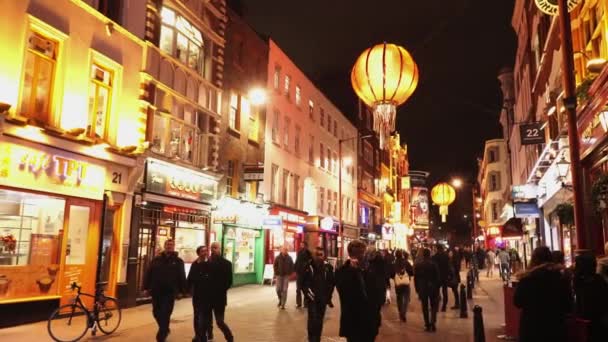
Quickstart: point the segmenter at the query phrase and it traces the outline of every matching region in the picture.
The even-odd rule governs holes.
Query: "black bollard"
[[[467,290],[466,294],[466,298],[469,299],[473,299],[474,280],[472,277],[467,279],[467,286],[466,290]]]
[[[460,286],[460,318],[468,318],[468,313],[467,302],[465,286],[466,285],[462,284]]]
[[[483,319],[482,309],[480,306],[476,305],[473,310],[474,314],[473,326],[474,332],[474,342],[485,342],[485,331]]]

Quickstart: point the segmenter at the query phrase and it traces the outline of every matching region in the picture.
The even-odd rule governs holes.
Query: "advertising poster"
[[[411,213],[412,225],[414,229],[429,229],[429,196],[428,189],[424,187],[413,187],[411,193]]]

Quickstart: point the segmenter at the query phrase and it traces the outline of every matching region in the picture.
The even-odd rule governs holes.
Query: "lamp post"
[[[371,137],[374,135],[366,135],[364,136],[356,136],[348,138],[339,139],[338,142],[338,199],[339,203],[338,203],[339,235],[340,242],[339,257],[342,258],[343,256],[344,244],[343,233],[343,229],[342,210],[343,212],[342,203],[342,145],[344,142],[353,140],[357,139],[357,142]],[[358,146],[355,147],[355,153],[358,153]],[[352,158],[351,161],[352,164]]]

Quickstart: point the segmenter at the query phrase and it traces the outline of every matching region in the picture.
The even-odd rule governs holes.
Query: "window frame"
[[[296,85],[295,88],[295,103],[297,107],[300,107],[301,105],[302,96],[301,91],[301,87],[298,85]]]
[[[201,76],[205,77],[205,72],[206,56],[207,58],[205,39],[203,35],[203,31],[198,28],[177,10],[167,6],[162,6],[160,13],[160,24],[159,41],[164,28],[172,32],[171,45],[171,51],[168,51],[161,46],[161,42],[158,43],[158,48],[162,51],[172,56],[185,66],[198,72]],[[199,46],[188,33],[179,29],[177,25],[178,19],[180,19],[187,23],[191,28],[193,30],[197,31],[200,36],[201,41]],[[178,56],[178,38],[180,35],[186,39],[187,43],[185,62],[181,57],[181,49]],[[191,48],[192,45],[199,47],[198,56],[198,60],[195,67],[191,66],[189,61]],[[173,24],[163,21],[162,12],[166,10],[166,11],[172,11],[175,21]]]
[[[102,135],[97,138],[107,140],[109,131],[112,109],[113,108],[114,88],[116,84],[116,72],[93,59],[90,64],[91,70],[91,74],[93,65],[109,73],[110,81],[110,85],[108,86],[100,82],[90,75],[89,80],[89,87],[95,87],[95,98],[93,108],[97,109],[97,103],[99,87],[104,87],[108,92],[108,96],[106,100],[105,119]],[[97,120],[96,110],[93,110],[94,113],[88,113],[87,120],[87,137],[96,138],[95,128],[89,129],[89,125],[92,127],[96,126],[92,123]],[[89,116],[93,116],[92,120],[89,123]]]

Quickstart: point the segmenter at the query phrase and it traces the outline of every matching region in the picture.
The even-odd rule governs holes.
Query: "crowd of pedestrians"
[[[521,309],[519,341],[567,341],[569,329],[577,320],[585,320],[589,327],[589,341],[604,341],[608,333],[608,243],[605,257],[598,260],[588,253],[577,256],[573,267],[565,267],[564,253],[541,246],[533,251],[530,264],[524,272],[517,272],[519,259],[517,254],[504,248],[483,250],[480,246],[448,249],[440,245],[411,250],[414,263],[410,262],[410,254],[403,250],[377,250],[356,239],[347,246],[348,259],[334,271],[321,247],[310,248],[304,242],[294,261],[284,247],[274,260],[274,269],[278,307],[285,310],[289,281],[296,277],[296,307],[308,309],[307,328],[309,342],[321,341],[324,319],[327,307],[333,308],[333,292],[337,289],[341,306],[339,334],[349,342],[374,342],[382,322],[381,311],[383,306],[389,304],[393,285],[400,321],[407,322],[408,307],[414,290],[421,303],[425,331],[436,332],[438,311],[447,312],[450,291],[454,300],[450,309],[460,309],[458,287],[461,282],[460,274],[463,263],[478,275],[480,269],[486,268],[486,276],[492,278],[497,267],[504,282],[511,283],[511,274],[516,274],[514,305]],[[198,259],[193,263],[186,277],[184,264],[175,251],[173,240],[166,240],[163,252],[152,260],[144,280],[144,292],[152,298],[153,314],[158,326],[156,341],[165,341],[170,332],[169,323],[175,299],[192,295],[194,342],[213,340],[213,318],[227,341],[235,341],[232,332],[224,320],[228,289],[232,286],[232,264],[221,255],[219,242],[212,243],[210,252],[206,246],[197,247]]]

